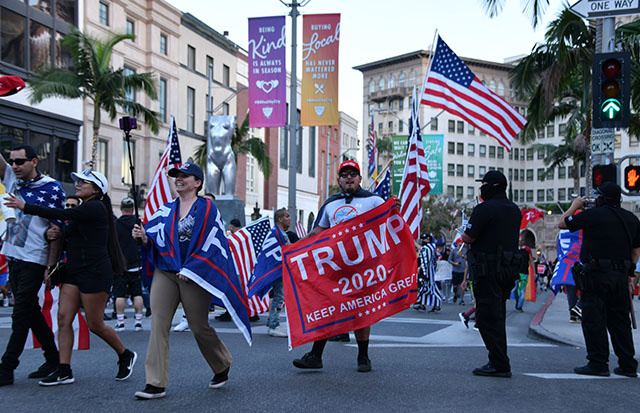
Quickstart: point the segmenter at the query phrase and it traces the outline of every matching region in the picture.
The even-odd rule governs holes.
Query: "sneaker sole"
[[[459,317],[460,320],[467,329],[469,328],[468,323],[468,319],[467,321],[462,313],[458,313]]]
[[[48,387],[53,386],[70,384],[74,383],[75,379],[73,377],[62,380],[61,380],[54,382],[46,382],[40,381],[38,384],[41,386]]]
[[[166,392],[156,393],[146,393],[142,391],[138,391],[134,394],[136,398],[146,400],[157,399],[166,397]]]
[[[208,387],[211,389],[218,389],[224,386],[228,381],[228,379],[222,382],[216,384],[210,383]]]
[[[133,358],[129,366],[129,374],[126,376],[122,378],[120,378],[116,377],[116,380],[119,381],[123,381],[129,378],[131,375],[133,371],[133,368],[137,360],[137,353],[135,352],[133,352],[134,357]]]

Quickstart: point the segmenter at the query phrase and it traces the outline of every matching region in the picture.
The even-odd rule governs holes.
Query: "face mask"
[[[490,199],[496,194],[495,187],[493,187],[488,184],[485,184],[480,187],[480,195],[484,202],[485,201]]]

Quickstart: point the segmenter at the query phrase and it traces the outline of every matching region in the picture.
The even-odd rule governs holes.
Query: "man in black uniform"
[[[482,376],[511,377],[510,365],[508,356],[505,326],[506,310],[506,300],[514,286],[517,273],[519,230],[522,216],[519,208],[506,197],[507,180],[503,173],[494,170],[487,172],[481,180],[482,184],[480,189],[483,202],[475,207],[465,232],[462,236],[464,242],[470,244],[468,259],[474,274],[474,291],[476,302],[476,323],[488,351],[489,363],[473,370],[473,374]]]
[[[582,327],[586,345],[588,364],[574,369],[575,374],[606,376],[610,375],[608,364],[609,352],[608,329],[614,351],[618,358],[619,367],[614,368],[614,374],[637,378],[637,362],[634,358],[634,347],[630,323],[629,275],[633,276],[633,269],[640,255],[640,221],[630,212],[620,207],[621,191],[619,186],[610,182],[601,185],[597,190],[596,207],[575,215],[576,211],[584,206],[586,198],[582,197],[576,198],[560,220],[558,227],[572,231],[583,230],[583,241],[580,253],[580,261],[584,267],[582,279]]]

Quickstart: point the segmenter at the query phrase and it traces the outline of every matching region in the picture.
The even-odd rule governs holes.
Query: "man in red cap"
[[[20,77],[14,76],[2,76],[0,79],[0,96],[9,96],[14,94],[25,88],[25,83]]]
[[[328,198],[320,209],[314,227],[309,236],[313,236],[327,229],[364,213],[384,203],[383,199],[377,195],[361,188],[360,184],[362,180],[359,164],[351,159],[341,163],[338,172],[338,183],[342,191]],[[370,327],[365,327],[354,332],[358,346],[357,371],[362,372],[371,372],[371,362],[368,357],[368,351]],[[293,361],[294,366],[303,369],[322,369],[322,355],[327,339],[314,342],[312,350],[299,359]]]

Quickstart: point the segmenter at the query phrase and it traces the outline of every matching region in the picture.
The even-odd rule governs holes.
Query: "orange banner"
[[[303,15],[303,32],[302,65],[303,69],[302,84],[301,126],[330,126],[339,124],[338,101],[338,66],[340,23],[340,14]]]

